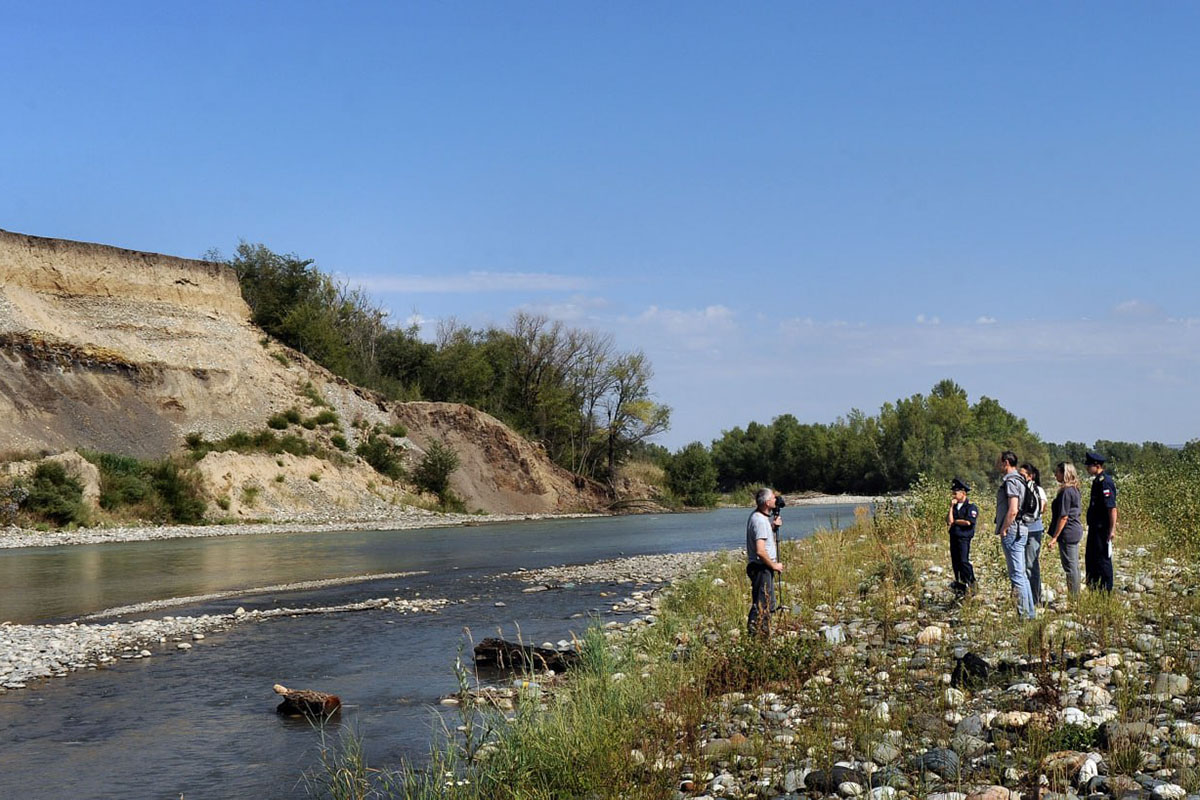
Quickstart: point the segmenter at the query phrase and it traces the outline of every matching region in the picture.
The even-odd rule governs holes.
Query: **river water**
[[[521,593],[526,584],[501,575],[515,570],[639,555],[713,550],[743,547],[746,510],[726,509],[706,513],[541,521],[440,529],[222,537],[0,551],[0,622],[63,622],[134,604],[220,594],[220,598],[182,602],[140,616],[193,615],[276,607],[332,606],[385,596],[463,600],[436,613],[404,616],[378,611],[286,617],[211,634],[186,654],[163,646],[153,658],[122,662],[0,695],[0,798],[301,798],[309,795],[302,776],[316,765],[321,735],[308,725],[275,716],[273,683],[337,693],[345,702],[340,722],[363,738],[367,760],[376,767],[423,759],[439,721],[438,698],[457,690],[452,662],[469,640],[499,634],[536,643],[582,634],[589,621],[571,615],[603,618],[613,599],[602,591],[626,597],[630,588],[591,583],[537,594]],[[802,538],[818,528],[850,524],[854,505],[786,508],[784,536]],[[317,589],[290,591],[269,588],[294,582],[413,572],[401,578],[363,579]]]

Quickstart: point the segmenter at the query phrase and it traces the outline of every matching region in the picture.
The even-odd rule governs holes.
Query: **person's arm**
[[[1109,542],[1114,538],[1118,520],[1118,512],[1115,506],[1109,509],[1110,524],[1109,528],[1110,532],[1109,537]]]
[[[783,568],[782,563],[771,560],[766,547],[767,543],[765,539],[760,538],[756,540],[756,553],[760,560],[775,572],[782,572]]]
[[[1007,531],[1017,518],[1019,511],[1019,497],[1011,495],[1008,499],[1008,510],[1002,524],[1001,535],[1003,537],[1007,535]]]
[[[949,510],[947,520],[948,518],[948,525],[952,527],[958,524],[954,517],[954,508],[955,504],[952,500]]]

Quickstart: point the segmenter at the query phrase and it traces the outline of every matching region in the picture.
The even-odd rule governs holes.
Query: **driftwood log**
[[[560,674],[579,662],[579,653],[573,650],[563,651],[510,642],[497,638],[486,638],[474,646],[474,659],[477,667],[487,667],[499,669],[528,669],[536,671],[549,670]]]
[[[316,720],[323,720],[329,718],[340,710],[341,701],[338,696],[321,692],[306,690],[291,690],[277,683],[273,688],[276,693],[282,695],[283,699],[276,709],[279,714],[290,716],[301,716]]]

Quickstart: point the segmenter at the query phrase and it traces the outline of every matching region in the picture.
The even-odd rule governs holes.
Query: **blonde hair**
[[[1062,482],[1064,487],[1073,487],[1079,490],[1080,484],[1076,468],[1071,462],[1060,462],[1056,467],[1056,471],[1061,471],[1063,475],[1063,480]]]

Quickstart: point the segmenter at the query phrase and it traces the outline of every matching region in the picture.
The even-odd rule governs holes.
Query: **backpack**
[[[1023,495],[1019,510],[1019,519],[1026,522],[1031,522],[1041,516],[1042,510],[1041,503],[1036,484],[1032,481],[1025,481],[1025,491]]]

